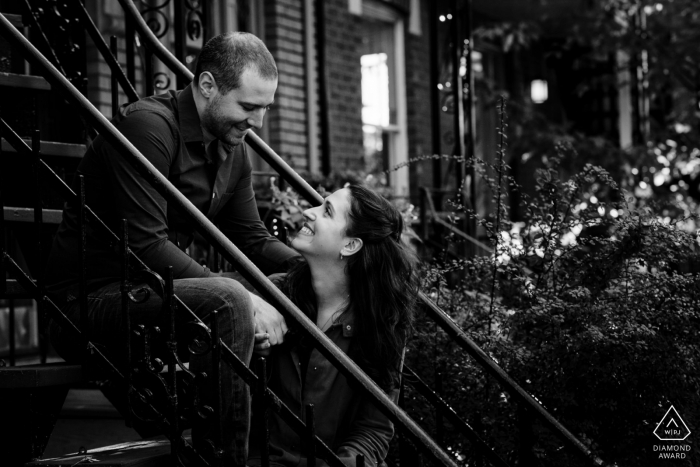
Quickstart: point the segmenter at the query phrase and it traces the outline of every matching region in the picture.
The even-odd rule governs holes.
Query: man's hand
[[[259,356],[263,357],[267,357],[270,353],[271,347],[269,339],[269,334],[265,333],[255,333],[254,353]]]
[[[258,344],[263,344],[263,338],[258,339],[258,334],[267,334],[267,339],[269,343],[268,347],[280,344],[283,342],[285,334],[288,330],[284,317],[272,306],[256,295],[251,293],[251,297],[255,314],[255,320],[256,348],[258,348]],[[258,349],[263,351],[263,348]]]

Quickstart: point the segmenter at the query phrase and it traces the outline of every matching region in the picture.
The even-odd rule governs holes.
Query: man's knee
[[[254,312],[251,298],[249,293],[242,284],[235,280],[222,277],[212,278],[212,292],[220,301],[216,308],[220,312],[231,313],[238,320],[243,320],[248,319],[252,322]]]

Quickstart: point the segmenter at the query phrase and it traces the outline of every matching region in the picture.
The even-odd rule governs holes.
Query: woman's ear
[[[363,241],[359,238],[349,238],[341,250],[340,254],[343,256],[349,256],[354,254],[360,251],[363,246]]]

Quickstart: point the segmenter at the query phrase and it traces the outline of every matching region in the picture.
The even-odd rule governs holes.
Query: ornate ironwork
[[[167,7],[171,0],[165,0],[162,5],[153,6],[142,10],[141,13],[145,20],[149,28],[159,40],[167,35],[170,28],[170,20],[168,14],[162,10]]]

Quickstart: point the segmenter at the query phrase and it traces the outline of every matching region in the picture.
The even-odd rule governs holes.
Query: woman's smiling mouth
[[[304,223],[302,227],[299,231],[300,234],[307,235],[314,235],[314,232],[307,223]]]

